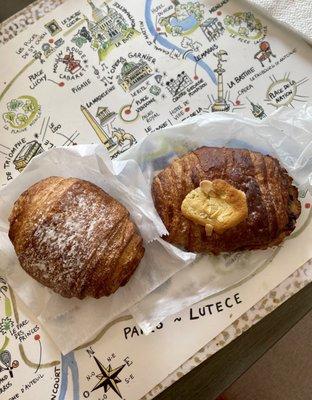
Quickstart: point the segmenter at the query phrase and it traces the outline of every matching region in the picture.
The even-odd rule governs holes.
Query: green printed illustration
[[[6,335],[10,330],[13,326],[14,325],[12,319],[9,317],[4,317],[6,318],[2,318],[0,322],[0,331],[2,335]]]
[[[0,350],[1,352],[4,351],[7,347],[9,343],[9,339],[7,335],[12,326],[12,319],[11,321],[12,312],[11,303],[9,298],[7,295],[8,290],[8,286],[6,280],[2,277],[0,277],[0,300],[2,303],[2,299],[4,303],[4,311],[1,315],[4,317],[1,320],[0,327],[0,331],[1,333],[4,337],[4,341],[1,345]],[[2,298],[3,295],[3,299]]]
[[[3,114],[3,119],[11,128],[21,130],[26,128],[37,119],[39,115],[40,107],[37,101],[33,96],[24,95],[12,100],[7,104],[7,109],[8,111]]]
[[[174,12],[168,16],[160,19],[159,22],[160,26],[164,27],[166,31],[174,36],[183,35],[187,35],[191,33],[197,29],[204,20],[204,5],[197,2],[188,2],[182,5],[179,0],[171,0],[174,6]]]
[[[98,52],[99,62],[104,61],[110,52],[121,43],[124,43],[136,36],[140,33],[127,21],[123,15],[114,8],[108,6],[105,2],[102,8],[97,7],[92,0],[87,0],[92,10],[92,18],[90,19],[86,16],[84,17],[88,27],[83,27],[74,37],[72,40],[78,47],[82,47],[85,43],[89,42],[92,48]]]
[[[265,37],[267,28],[263,26],[261,20],[255,17],[253,13],[249,12],[238,12],[231,15],[227,15],[224,20],[224,24],[228,32],[234,35],[244,39],[257,40],[263,39]]]

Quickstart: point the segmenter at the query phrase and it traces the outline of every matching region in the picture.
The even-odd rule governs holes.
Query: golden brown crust
[[[155,206],[169,233],[165,240],[182,247],[189,251],[200,252],[210,252],[217,254],[224,252],[253,249],[264,249],[282,242],[294,229],[301,210],[297,188],[292,185],[292,179],[275,158],[247,150],[226,148],[202,147],[181,157],[174,161],[157,175],[153,181],[152,190]],[[229,229],[220,235],[214,231],[210,237],[206,235],[204,227],[189,220],[182,215],[181,205],[186,195],[199,186],[202,180],[214,180],[219,179],[224,180],[237,189],[243,191],[246,195],[248,206],[248,218],[236,226]]]
[[[126,284],[135,270],[144,254],[143,241],[136,227],[130,219],[129,214],[125,207],[94,184],[83,180],[72,178],[50,177],[39,182],[32,186],[22,194],[15,203],[10,216],[10,225],[9,236],[13,244],[21,265],[26,272],[39,282],[65,297],[75,297],[82,298],[89,296],[97,298],[112,294],[121,286]]]

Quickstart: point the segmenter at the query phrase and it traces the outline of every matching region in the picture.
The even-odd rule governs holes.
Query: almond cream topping
[[[226,181],[219,179],[211,181],[207,180],[202,181],[199,187],[187,194],[182,203],[181,208],[182,214],[187,218],[198,224],[205,226],[206,236],[211,236],[214,231],[219,234],[237,225],[247,218],[248,214],[248,208],[246,196],[244,192],[237,189]]]

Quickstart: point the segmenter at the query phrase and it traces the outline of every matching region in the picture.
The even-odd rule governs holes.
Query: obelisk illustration
[[[81,110],[84,115],[89,123],[92,127],[100,140],[104,145],[106,147],[110,154],[115,152],[114,151],[118,145],[114,143],[114,142],[110,137],[104,130],[103,128],[96,120],[87,109],[87,108],[82,105],[80,106]]]
[[[230,107],[230,106],[226,101],[224,97],[223,75],[225,71],[222,66],[222,63],[227,61],[221,57],[224,56],[228,54],[225,50],[220,50],[216,53],[214,53],[214,56],[218,58],[218,62],[217,67],[214,71],[216,72],[218,77],[217,88],[217,98],[216,102],[212,105],[212,110],[213,112],[220,111],[229,111]]]

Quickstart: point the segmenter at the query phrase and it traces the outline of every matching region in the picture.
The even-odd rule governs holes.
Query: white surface
[[[299,34],[312,43],[312,5],[311,0],[245,0],[254,6],[258,7],[265,13],[269,16],[275,18],[280,22],[293,30]]]

